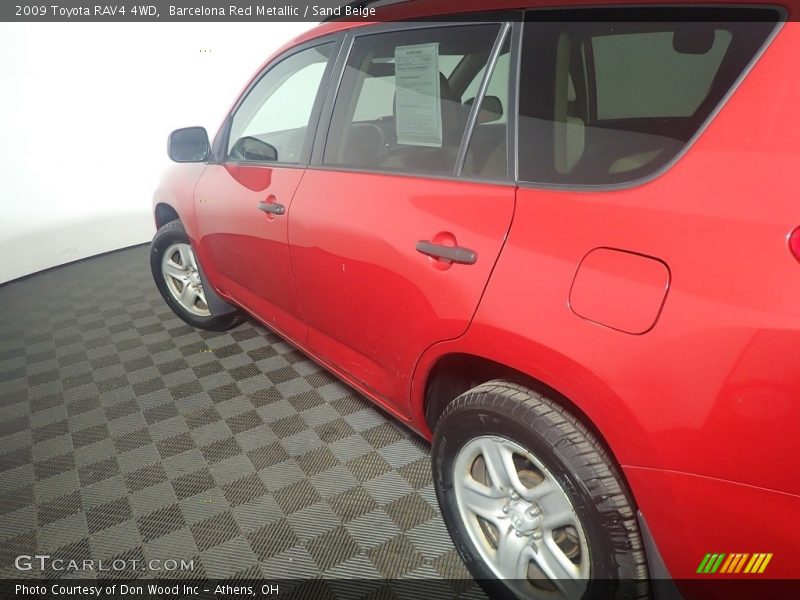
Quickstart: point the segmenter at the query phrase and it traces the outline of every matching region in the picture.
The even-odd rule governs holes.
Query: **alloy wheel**
[[[493,435],[474,438],[462,447],[455,460],[453,482],[458,511],[473,544],[487,565],[496,577],[504,579],[524,597],[561,598],[579,598],[584,594],[590,574],[590,559],[586,535],[569,497],[556,479],[540,461],[522,446],[504,437]]]
[[[202,286],[196,259],[190,245],[181,242],[170,245],[164,252],[161,265],[161,270],[171,295],[184,309],[197,316],[206,317],[211,315]]]

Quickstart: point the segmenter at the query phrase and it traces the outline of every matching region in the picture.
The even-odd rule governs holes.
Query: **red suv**
[[[156,191],[152,270],[161,294],[178,315],[197,328],[226,329],[247,313],[267,325],[432,443],[433,470],[441,511],[456,546],[472,573],[497,591],[544,598],[587,596],[600,583],[634,599],[649,594],[648,578],[796,578],[800,541],[800,263],[800,161],[800,78],[794,75],[800,50],[800,29],[787,10],[767,4],[571,6],[573,1],[545,9],[510,0],[484,13],[479,2],[422,2],[388,7],[381,22],[327,22],[284,48],[259,71],[233,106],[211,144],[203,128],[180,129],[170,135],[169,154],[177,162]]]

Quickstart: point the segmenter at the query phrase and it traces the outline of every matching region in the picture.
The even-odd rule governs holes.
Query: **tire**
[[[166,302],[179,318],[195,328],[216,331],[223,331],[231,328],[241,321],[241,313],[237,311],[222,315],[213,316],[208,308],[200,279],[197,260],[191,247],[190,241],[180,220],[174,220],[161,227],[156,233],[151,244],[150,264],[154,280],[159,291]],[[180,292],[187,291],[185,296]]]
[[[650,597],[645,553],[633,502],[613,461],[595,436],[569,412],[551,400],[523,386],[502,381],[491,381],[465,392],[445,408],[435,429],[432,452],[434,484],[443,517],[456,547],[470,572],[493,598],[641,599]]]

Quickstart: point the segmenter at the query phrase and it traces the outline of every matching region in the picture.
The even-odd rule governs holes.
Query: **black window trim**
[[[344,32],[337,32],[308,40],[290,48],[273,59],[254,77],[240,95],[227,115],[214,140],[208,164],[293,168],[306,169],[310,162],[314,142],[317,137],[325,92],[334,73],[334,68],[342,52],[343,42],[345,37]],[[244,101],[265,76],[276,66],[292,56],[304,51],[330,43],[334,44],[332,53],[323,73],[309,119],[306,137],[299,161],[295,162],[269,161],[253,161],[231,160],[228,155],[228,148],[232,119]]]
[[[328,139],[335,102],[342,84],[345,68],[356,39],[363,36],[421,29],[493,24],[500,26],[489,56],[490,61],[497,48],[497,56],[505,40],[504,35],[512,34],[511,62],[518,60],[514,53],[522,45],[515,49],[513,34],[520,24],[523,11],[505,11],[501,13],[487,13],[480,18],[474,18],[465,21],[441,20],[389,22],[350,28],[346,32],[324,101],[310,160],[307,169],[325,171],[370,174],[450,181],[516,186],[511,168],[503,178],[456,175],[457,162],[452,173],[446,174],[408,172],[360,167],[327,164],[323,163],[324,152]],[[510,99],[517,89],[516,74],[513,69],[509,75],[509,99],[507,133],[508,148],[515,148],[517,144],[511,144],[516,128],[516,102]],[[475,118],[484,98],[476,96],[468,121],[475,113]],[[464,144],[470,141],[463,136],[459,152],[466,152]],[[516,157],[509,153],[508,165],[516,164]],[[494,65],[489,70],[489,60],[484,77],[493,73]],[[445,15],[451,19],[458,15]]]
[[[518,151],[519,137],[519,108],[522,44],[524,25],[524,12],[519,12],[520,17],[512,22],[511,41],[511,49],[509,83],[510,87],[509,92],[507,149],[507,164],[509,181],[518,187],[519,173]]]
[[[547,191],[597,192],[625,190],[641,186],[657,179],[667,172],[684,157],[724,108],[781,31],[788,18],[788,10],[781,5],[763,4],[668,4],[643,5],[635,4],[629,5],[607,4],[587,6],[534,8],[524,11],[526,15],[550,11],[558,12],[628,8],[680,8],[692,10],[715,9],[740,9],[753,8],[775,11],[776,19],[773,29],[722,98],[694,134],[671,159],[649,174],[629,181],[605,184],[579,184],[540,182],[533,182],[520,179],[517,162],[515,172],[515,185],[520,188]],[[518,54],[517,101],[519,101],[519,79],[521,72],[521,40]],[[519,141],[519,132],[516,126],[515,133],[516,148],[513,155],[517,161]],[[525,17],[519,27],[524,28]]]

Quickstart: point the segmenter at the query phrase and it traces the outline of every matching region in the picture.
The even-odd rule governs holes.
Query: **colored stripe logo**
[[[763,574],[774,553],[707,553],[699,564],[696,573],[701,574]]]

